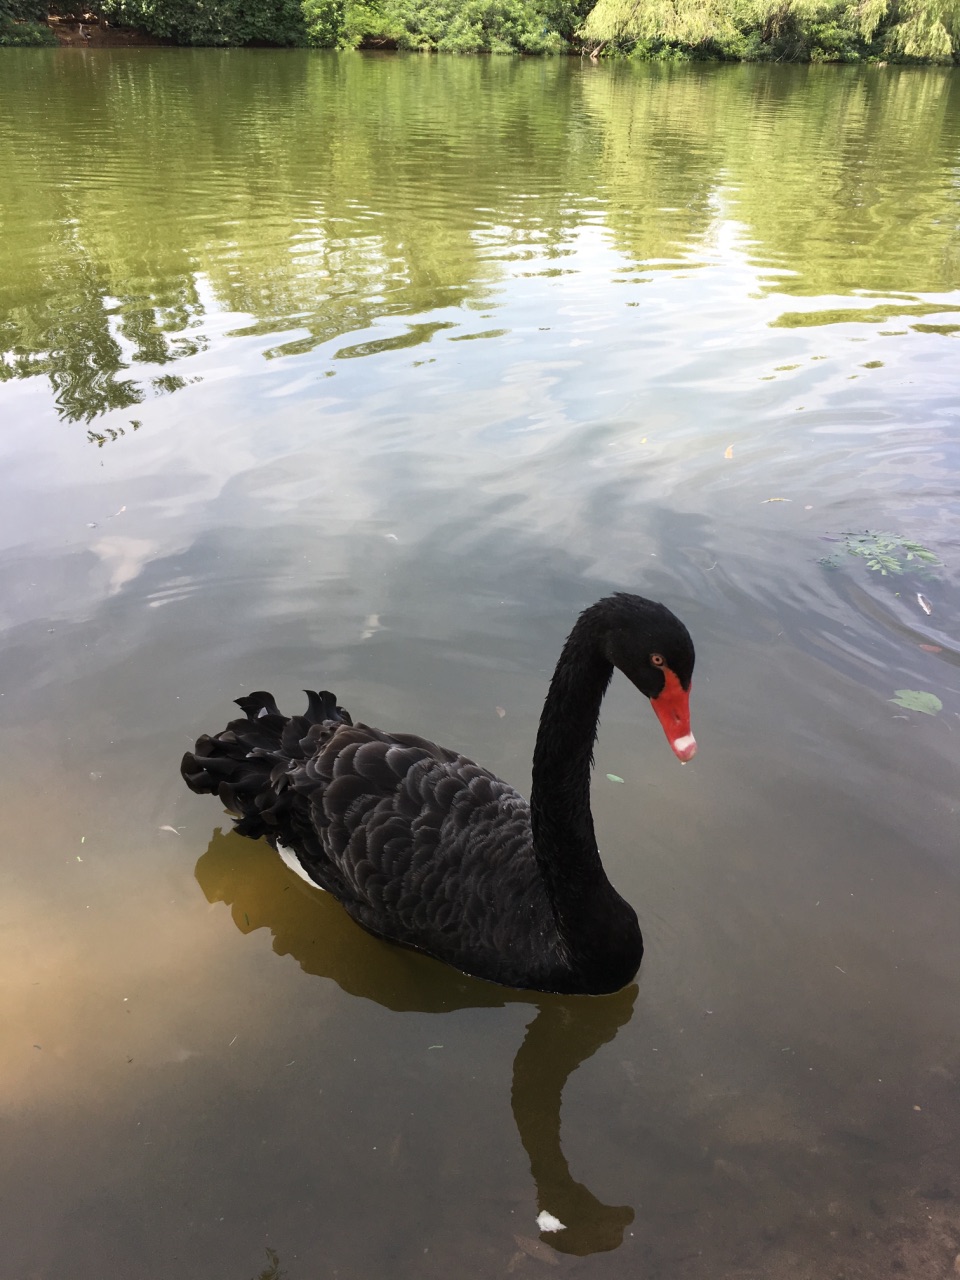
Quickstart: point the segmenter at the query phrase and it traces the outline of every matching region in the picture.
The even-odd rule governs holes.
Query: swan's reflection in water
[[[474,979],[421,955],[384,943],[361,930],[330,896],[303,883],[266,844],[217,831],[195,867],[195,875],[208,901],[228,904],[235,926],[244,934],[267,926],[278,955],[291,955],[305,972],[334,980],[346,993],[374,1001],[391,1010],[437,1013],[526,1003],[536,1010],[514,1062],[511,1098],[514,1117],[536,1186],[538,1206],[563,1222],[566,1229],[542,1235],[543,1240],[562,1252],[583,1255],[617,1248],[634,1216],[632,1207],[605,1205],[571,1175],[560,1142],[561,1094],[570,1075],[602,1046],[612,1041],[631,1016],[638,989],[635,985],[608,997],[559,996],[517,991]]]

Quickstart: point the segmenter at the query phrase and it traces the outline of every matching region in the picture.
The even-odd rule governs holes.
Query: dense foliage
[[[595,55],[621,54],[656,60],[718,59],[796,61],[960,61],[960,0],[202,0],[90,0],[89,6],[110,21],[186,45],[308,45],[346,49],[364,45],[426,51],[544,54],[583,50]],[[47,8],[36,0],[0,0],[0,43],[45,43],[52,39],[40,24]]]
[[[579,32],[585,43],[596,51],[621,51],[648,58],[718,58],[789,61],[929,60],[948,62],[956,59],[960,45],[960,0],[853,0],[849,3],[832,0],[598,0]]]
[[[40,0],[0,0],[0,24],[15,22],[39,22],[47,16],[48,6]]]
[[[460,52],[546,53],[565,51],[590,7],[590,0],[303,0],[210,0],[202,5],[193,0],[99,0],[99,11],[112,22],[136,27],[154,36],[171,38],[184,45],[269,44],[352,48],[368,43],[400,48]]]
[[[303,0],[313,42],[348,48],[367,42],[385,42],[402,49],[466,53],[559,53],[567,50],[576,27],[590,5],[579,5],[572,0],[469,0]]]
[[[39,0],[0,0],[0,46],[56,44],[56,40],[51,31],[43,24],[47,14],[47,5]]]
[[[209,0],[205,4],[194,0],[100,0],[98,7],[101,13],[112,22],[137,28],[157,37],[171,38],[181,45],[234,45],[257,44],[284,45],[307,43],[301,0]]]
[[[56,46],[58,42],[56,37],[47,25],[32,22],[26,23],[0,22],[0,47],[18,46],[22,47],[43,46]]]

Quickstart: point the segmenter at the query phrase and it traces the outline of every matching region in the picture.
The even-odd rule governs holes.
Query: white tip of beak
[[[697,744],[695,738],[691,733],[683,737],[672,740],[670,744],[672,749],[678,758],[683,762],[687,762],[696,754],[697,748]]]

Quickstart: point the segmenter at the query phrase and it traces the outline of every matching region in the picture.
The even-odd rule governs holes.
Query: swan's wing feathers
[[[533,855],[528,806],[512,787],[467,758],[412,735],[390,735],[363,725],[338,727],[302,765],[291,768],[290,781],[320,838],[309,850],[301,840],[295,846],[306,871],[322,885],[335,875],[340,900],[355,919],[373,932],[478,971],[478,957],[490,952],[491,972],[503,970],[505,957],[516,957],[518,982],[531,965],[551,958],[556,928]],[[518,940],[531,954],[517,956]]]
[[[306,715],[285,718],[271,695],[260,690],[237,700],[246,718],[234,720],[216,737],[203,736],[181,764],[183,776],[194,791],[215,793],[238,816],[237,831],[292,848],[310,878],[335,895],[357,922],[376,934],[427,952],[472,973],[509,984],[549,986],[561,949],[554,916],[533,851],[529,807],[513,788],[466,757],[411,734],[390,734],[352,721],[330,692],[309,692]]]

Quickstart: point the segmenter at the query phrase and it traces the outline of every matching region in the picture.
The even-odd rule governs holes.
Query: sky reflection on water
[[[0,944],[0,1194],[8,1224],[5,1261],[14,1276],[254,1277],[273,1248],[285,1275],[355,1277],[535,1274],[552,1262],[576,1276],[736,1277],[939,1274],[955,1257],[957,1026],[958,444],[957,79],[939,71],[820,68],[591,68],[574,63],[141,50],[121,53],[5,51],[0,112],[0,322],[3,483],[0,572],[5,928]],[[219,728],[240,692],[270,686],[284,705],[304,686],[330,685],[354,715],[459,747],[525,789],[539,708],[563,637],[580,607],[616,587],[661,597],[685,619],[699,647],[692,711],[701,754],[681,770],[630,689],[614,684],[597,747],[594,816],[610,878],[639,911],[648,949],[638,986],[609,1001],[551,1000],[490,988],[368,938],[258,847],[218,831],[222,815],[183,790],[175,766],[197,732]],[[884,578],[850,555],[824,568],[848,531],[891,531],[930,546],[941,563]],[[890,699],[903,687],[937,693],[941,714],[906,712]],[[538,1235],[541,1208],[568,1222],[568,1236]]]

